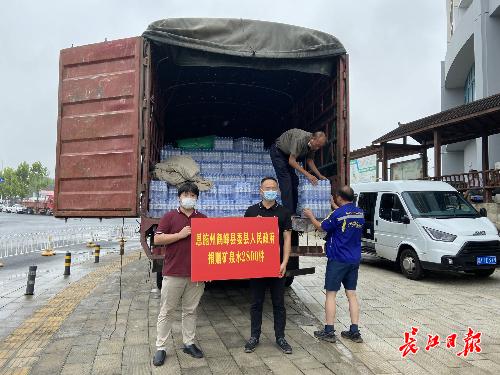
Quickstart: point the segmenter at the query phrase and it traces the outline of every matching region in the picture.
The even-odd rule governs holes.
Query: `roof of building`
[[[397,158],[411,155],[422,152],[422,145],[399,144],[391,143],[385,143],[386,153],[387,159],[393,159]],[[379,159],[383,158],[383,149],[382,145],[371,145],[362,148],[351,151],[349,155],[351,161],[352,160],[376,154]]]
[[[406,136],[410,136],[421,143],[424,141],[432,141],[432,133],[429,131],[438,128],[449,128],[450,132],[443,139],[442,144],[453,143],[463,140],[477,138],[477,131],[483,131],[488,135],[500,132],[500,94],[496,94],[488,97],[422,118],[406,124],[401,124],[395,129],[372,142],[375,143],[382,143],[398,139]],[[450,127],[456,125],[463,126],[464,132],[461,131],[457,132],[458,128],[451,129]],[[464,130],[472,130],[470,124],[475,125],[476,132]]]

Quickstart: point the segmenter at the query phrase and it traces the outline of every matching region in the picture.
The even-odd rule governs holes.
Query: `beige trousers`
[[[167,340],[171,332],[175,311],[180,305],[182,308],[182,326],[183,344],[190,345],[194,343],[196,327],[196,310],[204,291],[204,282],[191,282],[190,277],[184,277],[164,276],[162,284],[161,295],[160,310],[157,323],[157,335],[156,346],[158,350],[166,350],[166,346]]]

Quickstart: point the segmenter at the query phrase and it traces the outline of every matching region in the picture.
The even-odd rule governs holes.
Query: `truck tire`
[[[487,269],[475,270],[470,273],[473,273],[476,277],[481,278],[486,278],[490,276],[495,272],[495,268],[490,268],[492,269]]]
[[[156,284],[158,289],[161,290],[162,286],[162,282],[163,278],[161,270],[160,272],[156,272]]]
[[[412,248],[406,248],[402,250],[399,258],[399,262],[400,268],[403,274],[409,279],[414,280],[418,280],[424,278],[424,272],[417,254]]]

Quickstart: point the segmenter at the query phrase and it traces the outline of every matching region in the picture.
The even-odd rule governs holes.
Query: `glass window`
[[[473,65],[470,70],[466,79],[464,87],[464,103],[466,104],[471,102],[475,100],[474,98],[475,96],[475,65]]]
[[[364,211],[365,223],[363,230],[363,238],[374,239],[374,221],[375,209],[377,198],[377,192],[372,192],[370,193],[360,193],[357,202],[358,207]]]
[[[448,218],[459,217],[479,217],[479,215],[472,205],[465,200],[462,195],[455,191],[420,191],[418,192],[404,192],[402,195],[405,202],[412,215],[417,218],[422,217]]]
[[[394,194],[386,193],[382,194],[380,203],[379,214],[380,218],[384,220],[395,222],[400,222],[403,215],[405,213],[404,208],[400,200],[398,195]]]

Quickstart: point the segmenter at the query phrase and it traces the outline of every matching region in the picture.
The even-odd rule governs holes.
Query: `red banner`
[[[258,217],[253,218],[220,218],[192,219],[191,224],[192,231],[191,238],[191,281],[205,281],[273,277],[279,276],[280,256],[278,219],[274,217]]]

